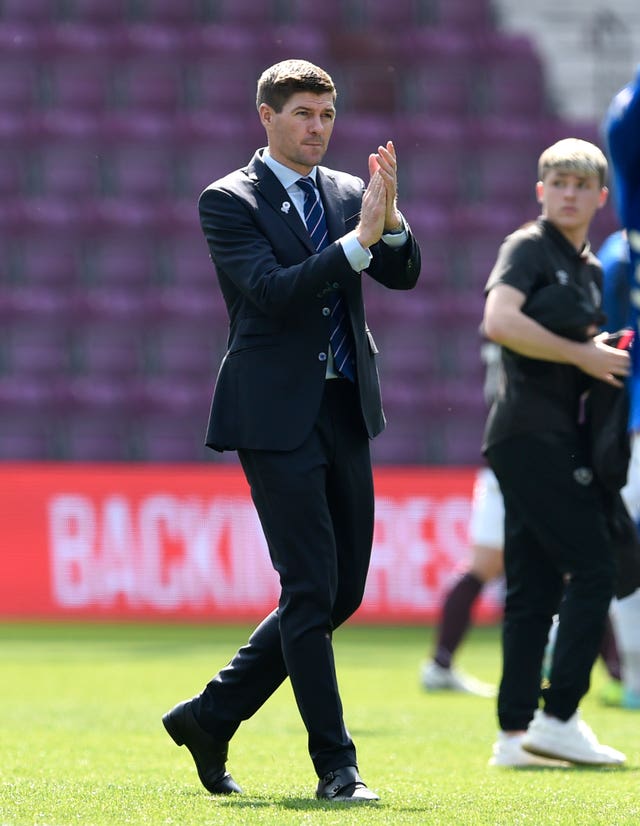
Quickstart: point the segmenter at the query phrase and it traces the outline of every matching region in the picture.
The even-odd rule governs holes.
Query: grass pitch
[[[167,826],[265,824],[272,826],[329,826],[333,824],[455,824],[459,826],[629,826],[640,822],[640,713],[603,707],[598,698],[604,679],[600,664],[594,670],[593,689],[583,703],[583,713],[602,741],[626,752],[629,763],[622,769],[497,769],[486,766],[496,730],[494,701],[461,695],[427,694],[418,687],[418,667],[432,643],[432,629],[349,625],[335,633],[335,649],[347,723],[358,748],[361,774],[383,799],[374,805],[331,804],[314,800],[316,780],[306,750],[306,736],[287,683],[238,733],[231,744],[229,768],[246,792],[242,797],[213,798],[200,786],[188,751],[172,744],[159,719],[174,703],[197,692],[248,638],[248,626],[214,627],[184,625],[0,624],[0,748],[0,826],[47,826],[127,824]],[[489,683],[499,678],[499,629],[474,629],[460,653],[459,666]]]

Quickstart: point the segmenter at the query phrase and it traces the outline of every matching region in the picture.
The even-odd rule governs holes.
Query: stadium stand
[[[526,36],[534,46],[544,65],[547,93],[553,101],[555,112],[570,120],[599,123],[612,95],[625,85],[637,61],[640,48],[640,5],[634,0],[608,0],[607,4],[594,0],[566,0],[562,4],[552,0],[539,0],[534,5],[520,0],[494,0],[503,31]]]
[[[483,287],[502,237],[537,211],[529,183],[540,149],[570,131],[597,138],[597,120],[566,120],[549,88],[546,52],[537,37],[514,25],[516,1],[462,0],[264,0],[1,0],[0,7],[0,305],[0,458],[132,461],[231,461],[202,447],[213,378],[226,343],[226,314],[197,220],[197,196],[211,180],[246,162],[264,135],[252,108],[256,77],[265,66],[285,57],[304,57],[328,67],[337,82],[339,118],[326,162],[367,177],[367,153],[391,136],[399,149],[402,206],[424,248],[422,280],[413,292],[389,296],[370,281],[365,284],[369,320],[380,349],[380,370],[389,427],[372,445],[376,463],[477,464],[484,409],[478,333]],[[600,225],[603,238],[614,222],[610,211]]]

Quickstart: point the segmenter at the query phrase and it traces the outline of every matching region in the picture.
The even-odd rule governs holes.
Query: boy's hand
[[[629,353],[625,350],[618,349],[608,345],[603,341],[609,334],[605,332],[600,334],[590,341],[582,345],[582,356],[576,365],[586,373],[613,386],[620,388],[624,386],[622,379],[630,374],[631,367]]]

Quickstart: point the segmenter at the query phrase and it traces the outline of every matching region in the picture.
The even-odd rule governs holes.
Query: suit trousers
[[[587,449],[579,433],[548,433],[519,434],[490,447],[486,455],[499,481],[505,504],[505,539],[504,554],[506,593],[502,636],[503,670],[498,699],[498,717],[502,730],[526,730],[542,695],[546,712],[564,721],[570,718],[589,689],[591,671],[601,643],[614,586],[615,565],[606,518],[604,493],[591,471]],[[548,685],[541,686],[541,666],[553,615],[557,613],[560,619]]]
[[[262,451],[242,449],[238,452],[266,538],[272,563],[280,578],[281,591],[278,608],[265,618],[228,665],[217,674],[194,701],[193,710],[202,727],[219,739],[229,740],[243,720],[250,718],[289,675],[299,711],[308,733],[309,752],[318,776],[348,765],[357,765],[355,746],[345,726],[334,661],[332,632],[359,607],[364,593],[373,536],[374,497],[369,441],[360,410],[356,387],[346,379],[327,380],[320,411],[312,431],[302,445],[291,451]]]

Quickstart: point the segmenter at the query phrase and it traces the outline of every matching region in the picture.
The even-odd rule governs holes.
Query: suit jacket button
[[[327,317],[330,315],[331,311],[329,307],[324,307],[323,306],[322,311],[323,316]]]
[[[323,352],[320,352],[318,355],[318,360],[321,362],[323,362],[327,360],[327,353]]]

